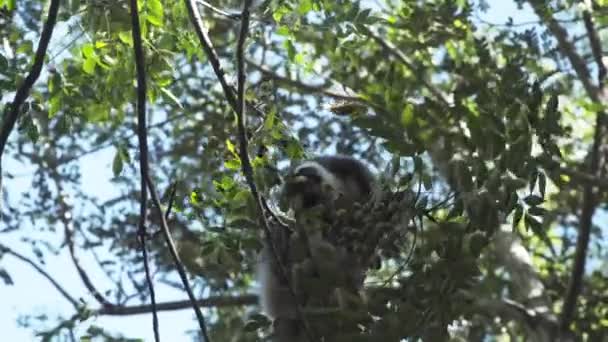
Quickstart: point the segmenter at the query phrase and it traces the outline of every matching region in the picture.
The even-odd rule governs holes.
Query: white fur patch
[[[301,169],[306,168],[312,168],[317,170],[322,181],[322,187],[330,187],[334,191],[336,196],[344,192],[343,186],[343,182],[339,180],[336,176],[316,161],[306,161],[296,167],[293,174],[297,174]]]

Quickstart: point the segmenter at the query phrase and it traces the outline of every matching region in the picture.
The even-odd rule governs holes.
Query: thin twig
[[[105,307],[109,307],[114,305],[105,298],[93,283],[85,270],[80,263],[76,250],[74,235],[73,223],[71,219],[71,213],[72,209],[70,205],[66,202],[64,189],[61,183],[61,176],[58,170],[56,155],[53,153],[55,145],[51,141],[50,153],[46,153],[46,160],[37,155],[31,155],[30,157],[34,163],[38,163],[41,168],[48,171],[50,179],[54,182],[57,194],[57,201],[59,208],[58,218],[64,228],[65,240],[70,256],[80,278],[86,288],[89,292],[99,304]]]
[[[475,15],[475,19],[489,26],[498,27],[514,28],[515,27],[530,26],[532,25],[537,26],[543,22],[540,20],[536,20],[524,21],[516,23],[498,23],[489,21],[482,18],[478,15]],[[582,19],[578,18],[571,18],[569,19],[557,19],[558,22],[563,23],[577,23]]]
[[[283,281],[286,283],[292,297],[296,301],[295,309],[298,319],[301,323],[307,339],[311,342],[315,340],[307,321],[302,312],[296,296],[295,292],[290,284],[286,269],[279,256],[271,234],[269,222],[265,214],[264,207],[261,196],[257,189],[253,174],[253,168],[250,161],[248,153],[247,122],[245,92],[246,79],[244,49],[246,39],[248,34],[249,18],[249,8],[253,0],[245,0],[241,17],[241,25],[236,48],[237,70],[237,97],[238,101],[236,106],[239,146],[239,152],[241,163],[242,171],[246,179],[260,215],[267,243],[269,244],[273,258],[279,266],[279,272]]]
[[[418,75],[416,71],[415,65],[409,60],[407,56],[390,42],[384,39],[376,33],[371,30],[371,29],[364,26],[365,33],[375,40],[377,42],[386,50],[394,56],[398,58],[406,67],[416,75]],[[434,85],[423,76],[419,75],[418,79],[433,96],[435,100],[439,102],[443,107],[449,108],[450,104],[443,92]]]
[[[115,144],[114,140],[104,144],[97,144],[92,148],[90,150],[84,151],[80,154],[75,156],[67,156],[59,160],[57,165],[59,166],[65,164],[66,164],[90,154],[95,153],[109,147],[113,146]],[[172,116],[160,122],[147,126],[147,130],[151,130],[153,128],[161,128],[165,125],[174,121],[190,115],[190,113],[186,112],[182,112],[182,113]],[[128,140],[134,137],[136,137],[137,133],[136,125],[133,125],[133,132],[128,133],[120,139]]]
[[[577,239],[574,263],[560,318],[560,330],[565,333],[569,331],[569,327],[574,317],[577,302],[582,286],[582,280],[584,273],[592,225],[592,219],[598,203],[598,195],[594,192],[595,185],[591,184],[586,184],[583,191],[583,198],[579,231]],[[596,119],[594,136],[592,148],[590,152],[590,160],[588,174],[595,176],[600,176],[600,148],[603,142],[605,133],[606,113],[600,110],[596,115]],[[604,83],[606,75],[606,69],[601,59],[600,54],[598,69],[598,83],[597,92],[594,97],[589,95],[592,99],[601,103],[606,100],[604,92]],[[601,53],[601,44],[589,13],[587,12],[585,16],[585,24],[588,36],[595,54],[597,48]]]
[[[418,232],[417,226],[415,224],[415,216],[412,220],[414,223],[414,234],[411,247],[405,260],[401,264],[395,272],[382,284],[382,287],[386,287],[387,285],[391,284],[394,279],[397,275],[401,274],[410,263],[415,250],[416,249]],[[423,220],[419,215],[418,217],[421,227],[423,226]]]
[[[34,58],[34,62],[29,73],[21,85],[17,90],[12,102],[5,113],[2,118],[2,125],[0,133],[0,192],[2,188],[2,157],[6,144],[19,116],[20,111],[23,104],[27,98],[31,89],[40,75],[48,47],[55,25],[59,8],[60,0],[51,0],[49,7],[47,19],[44,25],[36,52]]]
[[[0,244],[0,255],[5,253],[14,257],[30,265],[39,273],[49,281],[61,294],[65,298],[69,301],[76,310],[79,310],[80,306],[77,300],[70,295],[53,277],[33,261],[30,259],[14,251],[8,247]]]
[[[597,66],[598,70],[598,86],[602,88],[607,73],[606,66],[603,61],[602,44],[597,31],[590,12],[590,9],[585,9],[583,12],[583,18],[587,34],[595,62]],[[588,4],[588,7],[591,7],[590,4]]]
[[[137,114],[138,132],[143,133],[138,135],[140,147],[140,151],[147,150],[146,111],[146,76],[145,65],[137,4],[137,0],[130,0],[130,11],[135,60],[137,76]],[[151,276],[146,242],[147,240],[146,228],[147,200],[147,194],[146,181],[145,177],[148,172],[148,154],[142,152],[140,155],[140,174],[141,178],[140,211],[138,230],[138,235],[141,247],[146,280],[150,294],[150,299],[152,308],[154,337],[156,342],[160,342],[158,315],[156,309],[156,298],[153,280]]]
[[[172,210],[175,198],[177,187],[177,182],[173,182],[171,185],[171,190],[168,204],[167,209],[165,215],[165,219],[168,220]]]
[[[289,87],[291,87],[311,93],[319,93],[332,98],[340,100],[358,102],[362,102],[362,99],[355,95],[350,95],[342,93],[339,93],[329,90],[325,84],[319,85],[312,85],[306,84],[300,81],[291,79],[291,78],[282,76],[264,66],[258,64],[248,59],[247,63],[259,71],[265,76]]]
[[[240,20],[241,16],[240,14],[236,13],[230,13],[221,9],[218,8],[203,0],[197,0],[198,3],[216,13],[226,17],[232,20],[236,20],[236,21]]]
[[[69,253],[73,263],[85,287],[98,303],[105,307],[113,306],[96,287],[81,264],[76,251],[74,235],[73,223],[70,218],[70,214],[72,210],[70,205],[65,201],[63,188],[61,184],[61,177],[57,168],[53,165],[55,162],[55,156],[48,156],[52,158],[49,162],[50,175],[57,189],[59,210],[60,210],[59,219],[64,227],[65,238]]]
[[[157,213],[160,218],[162,231],[177,269],[178,273],[183,284],[195,313],[205,342],[212,342],[208,335],[204,317],[200,309],[197,304],[197,301],[191,287],[184,267],[170,232],[167,222],[167,220],[162,210],[161,203],[149,174],[146,174],[145,177],[151,197],[152,201],[157,209]]]
[[[200,307],[213,307],[215,308],[224,307],[254,305],[258,303],[258,299],[257,295],[251,294],[244,294],[246,295],[234,296],[215,296],[202,299],[196,300],[196,305]],[[150,305],[144,304],[146,305],[124,306],[119,306],[108,308],[102,308],[94,312],[98,315],[119,316],[123,316],[150,313],[152,309]],[[157,303],[156,311],[168,311],[183,310],[192,306],[191,300],[183,300],[181,301],[174,301],[161,303]]]

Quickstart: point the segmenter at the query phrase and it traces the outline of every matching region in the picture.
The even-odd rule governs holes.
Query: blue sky
[[[49,327],[55,326],[55,317],[61,316],[66,317],[73,313],[73,309],[44,278],[27,265],[13,259],[8,255],[1,261],[0,266],[6,268],[15,282],[15,286],[0,285],[0,324],[3,332],[3,340],[12,341],[36,341],[30,329],[21,328],[15,323],[20,314],[46,314],[50,317]],[[114,152],[111,148],[90,156],[81,161],[82,173],[82,184],[85,191],[96,196],[102,200],[118,195],[117,190],[109,181],[112,177],[111,164]],[[127,337],[142,338],[146,341],[152,341],[151,314],[124,317],[102,317],[91,319],[81,326],[76,336],[82,336],[89,325],[93,324],[103,327],[109,331],[122,333]],[[94,300],[86,294],[67,253],[64,251],[56,256],[47,256],[45,269],[51,274],[71,293],[82,297],[94,306]],[[161,340],[166,341],[188,341],[192,340],[183,332],[198,327],[193,319],[192,311],[188,309],[182,311],[159,313]],[[532,21],[536,18],[529,8],[518,11],[513,1],[505,0],[489,0],[490,12],[479,14],[484,20],[495,23],[504,23],[510,15],[515,23]],[[24,176],[11,180],[5,180],[8,189],[20,190],[30,186],[31,168],[18,164],[13,160],[6,160],[8,169],[19,169]],[[158,301],[187,299],[185,294],[156,283]],[[15,248],[19,252],[26,254],[30,249],[15,236],[4,234],[1,243]],[[102,291],[110,288],[111,283],[107,282],[104,274],[95,267],[91,267],[90,275]],[[38,237],[47,236],[57,247],[60,243],[60,234],[54,234],[41,232],[31,227],[23,227]],[[92,257],[86,253],[81,253],[83,265],[95,265]]]

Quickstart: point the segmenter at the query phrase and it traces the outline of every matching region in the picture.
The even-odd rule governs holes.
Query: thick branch
[[[567,332],[575,314],[575,310],[578,298],[581,291],[592,225],[592,219],[597,205],[598,198],[594,184],[586,184],[583,191],[583,198],[579,231],[577,239],[575,257],[571,276],[560,319],[560,327],[563,332]],[[601,53],[601,47],[597,33],[589,13],[584,10],[584,16],[585,24],[590,42],[596,61],[599,59],[598,63],[598,91],[597,96],[601,102],[606,100],[604,92],[604,83],[606,75],[606,69],[603,63]],[[600,149],[604,141],[606,118],[606,114],[603,110],[596,114],[596,120],[594,138],[592,148],[587,159],[589,163],[588,173],[596,177],[600,177]],[[597,100],[590,96],[592,99]]]
[[[132,34],[134,45],[134,51],[137,75],[137,116],[138,132],[143,133],[138,135],[140,147],[140,171],[141,183],[140,206],[140,213],[138,229],[138,235],[141,248],[146,279],[150,294],[150,298],[153,317],[153,329],[156,342],[160,342],[158,317],[156,307],[156,297],[153,282],[150,271],[146,242],[147,238],[146,229],[147,199],[146,181],[145,177],[148,172],[148,167],[146,117],[146,74],[139,19],[137,4],[137,0],[130,0],[130,13],[132,25]]]
[[[256,305],[258,301],[258,296],[251,294],[231,297],[224,296],[210,297],[204,299],[196,300],[195,302],[198,307],[228,307],[235,306]],[[139,305],[135,306],[118,306],[107,308],[102,308],[95,312],[99,315],[120,316],[143,314],[153,311],[151,305]],[[156,307],[156,311],[170,311],[186,309],[192,305],[191,300],[183,300],[181,301],[177,301],[158,303]]]
[[[30,265],[39,273],[49,281],[61,294],[65,298],[69,301],[76,310],[79,310],[79,305],[78,301],[71,296],[54,278],[32,260],[22,255],[3,245],[0,245],[0,255],[5,253],[11,255],[16,258]]]
[[[0,191],[1,188],[2,157],[6,144],[18,118],[21,108],[34,84],[39,77],[41,72],[43,63],[54,28],[56,21],[59,8],[60,0],[52,0],[49,6],[48,16],[43,28],[37,49],[34,58],[34,62],[29,73],[22,84],[17,90],[13,100],[7,111],[2,118],[2,126],[0,132]]]
[[[586,172],[582,172],[568,167],[560,167],[559,172],[572,178],[575,182],[584,184],[588,186],[596,186],[603,190],[608,190],[608,179],[607,179],[595,174],[590,174]]]
[[[582,83],[585,89],[587,94],[592,100],[597,102],[599,100],[597,87],[592,83],[590,73],[585,61],[577,52],[575,47],[569,39],[567,30],[548,12],[546,6],[537,1],[528,1],[535,12],[547,26],[549,30],[555,37],[558,43],[559,50],[567,58],[574,69],[579,79]]]
[[[598,68],[598,84],[600,88],[603,88],[603,83],[606,77],[607,72],[606,67],[603,61],[603,57],[602,46],[598,33],[593,21],[590,11],[591,4],[588,4],[588,8],[583,11],[583,19],[590,44],[593,56],[596,64]]]

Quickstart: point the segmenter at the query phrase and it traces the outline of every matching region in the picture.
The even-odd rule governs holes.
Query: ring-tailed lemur
[[[296,221],[298,212],[303,212],[323,205],[332,210],[348,210],[353,208],[354,203],[367,201],[373,193],[375,180],[369,169],[361,162],[351,157],[338,155],[319,157],[302,162],[290,171],[286,178],[283,188],[283,195],[296,215]],[[260,300],[263,312],[272,319],[281,318],[295,318],[295,305],[293,296],[286,285],[281,280],[278,274],[279,270],[269,251],[269,247],[265,246],[261,253],[258,265],[258,279],[261,287]],[[365,270],[355,265],[341,265],[343,272],[350,273],[356,284],[354,286],[358,289],[362,286]],[[275,241],[280,257],[288,261],[289,247],[289,238],[283,237]],[[323,249],[323,245],[328,243],[319,235],[315,237],[308,236],[308,246],[312,254],[314,249]],[[340,256],[341,260],[348,260],[348,255]],[[294,288],[299,284],[291,284]]]

